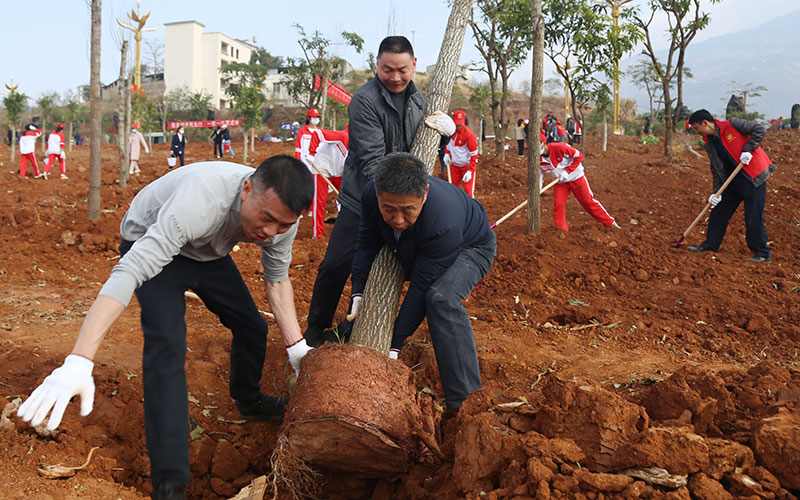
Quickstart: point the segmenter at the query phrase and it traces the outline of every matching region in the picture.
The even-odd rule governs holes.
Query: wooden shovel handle
[[[700,213],[683,233],[683,238],[685,238],[706,214],[711,208],[711,204],[709,201]],[[735,176],[740,172],[744,165],[743,163],[739,163],[738,165],[715,194],[720,197],[722,194],[732,181]]]
[[[313,167],[326,182],[331,188],[336,195],[338,196],[339,192],[329,179],[328,179],[318,166],[312,161],[309,163],[311,163]]]
[[[522,208],[528,203],[527,199],[505,215],[499,219],[489,228],[493,228],[492,229],[509,218]],[[540,194],[544,193],[548,189],[560,181],[556,178],[542,189],[541,188]]]

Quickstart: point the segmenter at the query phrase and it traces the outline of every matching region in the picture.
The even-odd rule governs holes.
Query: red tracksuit
[[[61,156],[64,151],[65,139],[63,132],[52,132],[48,138],[48,150],[47,148],[48,158],[45,164],[45,173],[49,174],[52,166],[53,166],[57,158],[59,162],[60,172],[61,176],[66,174],[65,167],[65,159]]]
[[[476,171],[478,151],[477,140],[473,132],[466,125],[459,127],[445,148],[444,162],[450,162],[450,170],[451,182],[456,186],[461,185],[463,180],[463,189],[469,196],[474,198]],[[470,175],[466,175],[468,171]]]
[[[20,153],[21,157],[20,172],[20,177],[25,178],[26,176],[28,162],[32,163],[34,168],[34,175],[38,177],[40,175],[39,168],[35,155],[36,139],[43,134],[41,130],[35,129],[37,130],[26,130],[19,140]]]
[[[567,181],[560,181],[554,187],[554,210],[553,214],[555,226],[568,231],[568,226],[566,218],[566,202],[570,192],[572,192],[585,211],[606,227],[614,223],[614,218],[610,216],[603,206],[595,199],[585,175],[582,163],[583,154],[579,151],[564,143],[549,143],[549,157],[540,156],[540,169],[542,173],[546,173],[558,179],[564,171],[568,174]]]
[[[348,153],[349,139],[349,130],[340,131],[316,129],[322,132],[312,134],[306,158],[310,164],[311,160],[324,174],[337,190],[340,189],[345,159]],[[324,225],[325,207],[328,197],[329,187],[325,179],[314,170],[314,202],[312,206],[312,215],[313,221],[312,238],[320,238],[324,233]]]

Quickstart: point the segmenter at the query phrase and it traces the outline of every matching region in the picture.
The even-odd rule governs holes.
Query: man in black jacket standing
[[[472,391],[481,388],[479,367],[471,323],[463,302],[477,284],[489,271],[495,258],[497,245],[494,233],[489,227],[486,214],[482,206],[459,188],[447,182],[428,175],[425,165],[416,157],[407,153],[393,153],[383,158],[377,165],[374,180],[369,182],[362,193],[360,226],[352,270],[352,304],[349,318],[355,317],[372,264],[381,247],[388,245],[405,269],[409,285],[394,326],[390,357],[396,359],[405,340],[427,319],[448,410],[457,410]]]
[[[348,109],[350,129],[349,148],[338,198],[341,208],[331,233],[325,256],[319,267],[307,319],[308,327],[304,335],[309,345],[316,346],[322,340],[323,330],[332,324],[339,300],[351,270],[358,231],[362,190],[372,176],[379,160],[387,154],[398,151],[409,152],[418,127],[422,121],[424,109],[424,97],[412,81],[416,68],[416,59],[410,42],[404,36],[389,36],[382,41],[378,49],[376,75],[354,93]]]

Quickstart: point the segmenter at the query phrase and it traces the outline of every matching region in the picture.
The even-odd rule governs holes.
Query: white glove
[[[425,118],[425,124],[438,132],[443,136],[451,136],[455,133],[456,127],[451,117],[440,111],[436,111]]]
[[[559,173],[559,182],[563,183],[568,182],[568,181],[570,174],[564,170]]]
[[[362,297],[361,295],[355,295],[353,298],[351,309],[349,313],[347,314],[346,319],[348,321],[354,321],[358,313],[359,308]]]
[[[146,147],[145,151],[148,155],[150,152],[151,151],[147,148]]]
[[[390,349],[388,356],[391,359],[398,359],[399,354],[399,350],[397,349]]]
[[[470,181],[472,178],[472,174],[470,170],[466,171],[462,177],[462,181],[465,183]]]
[[[740,162],[745,165],[748,165],[752,158],[752,154],[748,152],[742,152],[740,158]]]
[[[711,194],[708,199],[708,203],[710,203],[712,208],[712,209],[716,207],[719,202],[721,201],[722,197],[721,195],[713,194]]]
[[[47,425],[48,430],[55,430],[60,423],[67,405],[73,396],[79,395],[81,399],[81,415],[86,416],[92,411],[94,398],[95,386],[91,375],[94,363],[90,360],[81,356],[72,354],[67,356],[62,366],[54,370],[18,409],[17,416],[34,426],[40,425],[52,408],[52,412]]]
[[[303,339],[291,346],[286,348],[289,360],[297,375],[299,376],[301,363],[306,354],[312,349],[306,342],[305,337]]]
[[[443,157],[443,161],[445,165],[449,166],[451,162],[451,158],[449,154],[445,154]]]
[[[67,158],[66,157],[65,152],[62,151],[60,154],[60,158],[63,159]]]

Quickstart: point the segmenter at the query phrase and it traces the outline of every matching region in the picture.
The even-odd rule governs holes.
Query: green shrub
[[[658,144],[660,141],[660,137],[658,137],[654,135],[643,135],[641,138],[641,142],[644,144]]]

